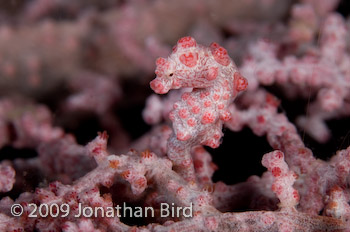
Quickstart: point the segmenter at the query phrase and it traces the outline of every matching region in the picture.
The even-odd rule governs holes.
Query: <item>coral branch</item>
[[[264,155],[262,162],[263,166],[267,167],[270,172],[271,172],[275,179],[273,184],[272,189],[276,194],[280,201],[280,207],[284,209],[285,208],[290,208],[295,209],[295,207],[299,202],[299,196],[298,191],[293,188],[294,183],[297,175],[292,171],[290,171],[287,164],[284,160],[284,154],[280,151],[275,151]]]
[[[7,192],[11,190],[15,181],[15,172],[14,170],[10,165],[5,163],[6,162],[1,162],[0,165],[0,192]]]
[[[174,1],[154,0],[37,0],[15,1],[0,2],[0,232],[42,232],[116,232],[273,231],[286,232],[305,231],[350,232],[350,150],[348,125],[350,112],[350,23],[348,2],[336,0],[178,0]],[[244,180],[237,184],[233,179]]]

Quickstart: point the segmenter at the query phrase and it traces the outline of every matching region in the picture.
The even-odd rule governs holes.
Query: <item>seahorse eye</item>
[[[172,77],[173,75],[173,73],[171,73],[170,72],[169,77]]]

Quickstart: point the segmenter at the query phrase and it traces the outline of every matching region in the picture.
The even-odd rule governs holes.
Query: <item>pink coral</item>
[[[100,231],[128,231],[132,232],[165,231],[350,231],[350,151],[346,126],[335,126],[345,134],[338,135],[333,126],[350,116],[350,87],[349,20],[344,17],[345,1],[333,0],[328,1],[252,0],[190,0],[167,1],[159,0],[125,1],[66,0],[4,1],[0,8],[0,193],[0,231]],[[142,115],[147,125],[140,118],[145,99],[151,92],[149,84],[154,68],[157,76],[150,85],[154,92],[147,100]],[[327,147],[336,142],[336,152],[318,149]],[[260,147],[259,141],[267,141],[265,149]],[[163,205],[168,205],[169,213],[163,213]],[[329,153],[325,159],[321,159],[321,153]],[[229,170],[223,175],[225,163]]]
[[[292,171],[290,171],[287,164],[284,160],[284,154],[280,151],[275,151],[264,155],[262,160],[262,164],[271,172],[275,179],[273,184],[272,189],[276,194],[280,201],[280,207],[285,208],[294,208],[299,202],[299,195],[297,191],[292,187],[296,179],[297,174]]]
[[[15,181],[15,171],[11,166],[10,164],[6,164],[6,162],[1,162],[0,165],[0,192],[7,192],[11,190]]]
[[[302,115],[298,117],[297,124],[301,127],[316,140],[323,143],[330,139],[330,132],[325,124],[325,120],[337,116],[349,115],[349,106],[348,102],[350,86],[348,68],[344,68],[349,61],[349,54],[346,50],[346,32],[344,19],[338,14],[333,13],[328,15],[322,25],[320,35],[320,43],[319,47],[306,51],[300,58],[293,55],[286,56],[282,59],[277,57],[280,44],[265,40],[260,40],[250,46],[250,56],[244,60],[243,64],[240,70],[250,83],[249,90],[255,90],[260,84],[265,85],[271,85],[275,83],[285,90],[285,94],[291,98],[299,96],[306,98],[311,97],[306,94],[315,93],[315,100],[310,103],[307,116]]]

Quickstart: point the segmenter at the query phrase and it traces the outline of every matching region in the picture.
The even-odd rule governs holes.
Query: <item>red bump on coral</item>
[[[184,37],[178,40],[177,45],[182,48],[186,48],[195,47],[197,45],[196,41],[193,37],[187,36],[188,37]]]
[[[211,81],[211,80],[215,80],[218,74],[218,67],[212,67],[208,69],[208,74],[206,78]]]
[[[235,84],[237,92],[238,91],[242,91],[246,89],[248,85],[248,83],[246,79],[238,72],[235,72],[234,77]]]
[[[189,52],[182,54],[179,58],[180,62],[189,67],[193,67],[197,64],[198,58],[198,54],[196,53]]]
[[[350,232],[350,194],[349,185],[350,163],[350,148],[346,138],[347,128],[337,125],[335,130],[333,124],[339,124],[350,116],[350,90],[349,19],[343,16],[349,13],[342,1],[336,0],[256,0],[218,1],[184,0],[171,1],[155,0],[129,1],[69,0],[31,0],[27,1],[2,1],[0,13],[0,154],[4,160],[0,161],[0,231],[104,232],[111,231],[151,232],[180,231],[315,231]],[[245,168],[239,158],[248,156],[249,166],[254,167],[252,154],[263,155],[254,141],[237,133],[248,128],[257,137],[265,138],[272,151],[263,156],[262,164],[268,169],[259,176],[256,172],[245,181],[231,185],[214,181],[213,176],[218,167],[213,161],[223,159],[232,172],[225,176],[231,179],[244,174],[234,166]],[[142,129],[134,119],[134,106],[141,105],[149,89],[148,82],[155,67],[156,78],[149,85],[158,94],[170,93],[166,96],[151,95],[142,116],[153,128],[138,139],[131,141],[123,128],[130,128],[130,138],[138,136]],[[342,148],[331,157],[319,159],[327,149],[321,150],[306,148],[301,131],[321,143],[338,140],[338,128],[345,131],[337,145]],[[238,134],[233,141],[228,135],[223,142],[233,149],[214,159],[204,146],[216,148],[220,145],[224,127]],[[125,203],[133,208],[154,209],[154,215],[118,216],[126,210],[117,209]],[[109,133],[110,140],[107,148],[107,133],[101,133],[84,147],[96,125]],[[173,210],[169,216],[160,216],[160,208],[166,202]],[[74,217],[83,208],[98,212],[90,216]],[[23,214],[19,216],[10,215],[14,204],[23,208]],[[175,215],[179,209],[190,209],[190,215]],[[181,38],[171,50],[171,44],[184,34],[196,35]],[[288,119],[287,114],[296,119],[297,127]],[[43,213],[60,213],[56,216],[42,216]],[[205,46],[214,40],[225,46],[226,50],[217,43]],[[14,208],[12,213],[21,214],[21,208]],[[83,123],[92,115],[94,123]],[[228,54],[239,62],[238,68]],[[69,214],[63,217],[62,213],[69,208]],[[38,208],[32,218],[33,205]],[[256,147],[256,152],[249,152],[250,147]],[[122,97],[119,82],[123,89]]]
[[[213,114],[210,112],[205,112],[202,117],[201,123],[204,124],[208,124],[213,123],[215,119]]]
[[[228,55],[227,50],[222,47],[216,43],[212,43],[210,46],[211,51],[214,58],[216,62],[224,66],[226,66],[230,64],[230,59]]]
[[[150,87],[157,93],[161,93],[159,94],[166,93],[164,89],[164,85],[158,80],[154,80],[150,83]]]

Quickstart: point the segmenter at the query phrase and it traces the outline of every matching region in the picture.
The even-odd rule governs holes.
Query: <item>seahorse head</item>
[[[157,76],[154,80],[150,83],[151,87],[156,93],[163,94],[167,93],[171,89],[178,89],[182,87],[194,87],[190,85],[193,83],[192,79],[196,78],[202,70],[199,70],[203,67],[199,63],[199,59],[202,48],[198,46],[194,38],[188,36],[180,39],[174,47],[171,55],[167,58],[158,58],[156,62],[157,67],[155,72]]]

